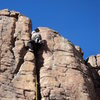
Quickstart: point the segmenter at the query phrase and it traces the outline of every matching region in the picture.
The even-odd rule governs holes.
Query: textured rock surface
[[[72,43],[62,37],[56,32],[53,30],[48,29],[50,28],[42,28],[40,27],[39,29],[41,33],[42,37],[44,41],[44,45],[43,45],[38,53],[38,59],[40,60],[38,65],[38,67],[40,67],[40,79],[41,95],[42,100],[93,100],[95,95],[92,82],[87,70],[87,67],[86,67],[81,55],[80,52],[77,51]],[[42,66],[39,66],[39,65],[40,64]],[[39,63],[41,62],[41,64]]]
[[[48,28],[43,27],[39,27],[40,32],[43,39],[43,43],[37,52],[33,53],[28,51],[27,48],[27,43],[30,39],[30,34],[32,30],[32,27],[30,19],[20,14],[19,12],[10,11],[6,10],[8,9],[0,11],[0,100],[38,100],[51,100],[98,100],[96,96],[95,92],[96,87],[94,90],[94,84],[95,84],[94,80],[98,80],[96,79],[93,80],[93,72],[90,73],[88,69],[89,67],[91,70],[91,67],[96,68],[100,68],[100,54],[95,57],[90,57],[87,61],[85,65],[85,63],[82,57],[83,53],[80,47],[78,46],[75,47],[71,42],[67,40],[62,37],[55,31]],[[100,71],[98,71],[98,75],[100,75]],[[97,95],[100,93],[98,92],[97,91]],[[86,66],[87,63],[88,66]]]
[[[82,50],[79,46],[75,46],[76,50],[79,52],[82,57],[83,57],[83,53],[84,54]]]
[[[99,98],[100,98],[100,54],[99,54],[95,56],[91,56],[87,59],[86,63],[88,66],[91,74],[92,80],[94,83],[96,93]]]
[[[34,54],[27,51],[26,46],[27,43],[30,38],[30,34],[32,30],[32,27],[30,19],[24,16],[17,12],[11,11],[11,12],[7,10],[4,10],[0,12],[0,100],[2,99],[3,100],[33,100],[36,98],[35,95],[36,88],[35,87],[35,73],[34,75],[35,67],[35,61]]]

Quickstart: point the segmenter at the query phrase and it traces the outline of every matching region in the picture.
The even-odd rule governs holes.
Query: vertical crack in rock
[[[17,18],[17,20],[15,24],[15,30],[13,31],[15,31],[13,35],[13,45],[12,43],[13,47],[12,50],[14,57],[15,61],[15,65],[16,67],[13,73],[14,75],[18,75],[17,74],[19,71],[21,66],[24,62],[24,57],[27,52],[26,48],[25,47],[25,42],[24,41],[26,40],[22,39],[21,38],[22,31],[21,33],[22,30],[19,29],[18,31],[18,27],[21,22],[20,23],[20,18],[21,14],[20,17],[18,14],[16,18]],[[14,77],[13,76],[13,78],[14,78]]]
[[[20,58],[18,63],[14,72],[15,76],[19,71],[21,66],[24,62],[24,57],[26,53],[25,49],[24,47],[21,51],[21,58]]]
[[[41,100],[40,85],[40,71],[41,65],[40,67],[41,63],[40,61],[39,58],[38,51],[36,49],[34,53],[35,57],[35,61],[36,71],[36,98],[37,100]],[[39,61],[40,62],[40,66],[39,63]]]
[[[13,26],[14,26],[13,30],[11,34],[12,34],[11,40],[11,44],[12,46],[10,50],[12,53],[15,61],[15,55],[13,49],[15,46],[16,37],[15,39],[14,37],[16,26],[16,24],[18,20],[18,16],[17,19],[15,21]]]
[[[24,61],[24,57],[26,53],[24,49],[24,46],[22,49],[20,53],[21,54],[21,58],[18,63],[17,66],[16,66],[16,61],[15,63],[16,57],[14,52],[15,44],[16,40],[17,41],[16,37],[13,36],[16,34],[16,28],[18,20],[19,16],[18,18],[19,14],[15,15],[17,16],[12,16],[10,17],[15,17],[15,21],[13,26],[14,26],[11,34],[12,34],[11,40],[11,44],[12,46],[10,50],[13,55],[14,59],[13,57],[14,61],[14,67],[15,65],[16,67],[16,68],[13,73],[13,77],[12,77],[13,79],[15,74],[16,75],[19,71],[20,68]],[[11,12],[10,13],[11,15]]]

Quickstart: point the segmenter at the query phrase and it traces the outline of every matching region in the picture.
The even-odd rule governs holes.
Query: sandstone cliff
[[[27,43],[30,39],[30,34],[32,30],[32,25],[30,19],[22,15],[18,12],[5,10],[1,10],[3,11],[0,11],[0,100],[99,100],[97,96],[99,92],[99,88],[96,87],[97,84],[100,88],[99,83],[100,81],[94,78],[94,72],[89,70],[93,68],[98,69],[97,73],[95,75],[99,77],[100,73],[99,69],[100,65],[100,57],[99,55],[95,57],[89,57],[86,62],[83,59],[83,53],[80,47],[78,46],[74,46],[69,40],[65,39],[61,36],[54,30],[44,27],[37,27],[40,31],[43,41],[43,43],[41,47],[38,51],[34,52],[33,53],[28,51],[27,47]]]

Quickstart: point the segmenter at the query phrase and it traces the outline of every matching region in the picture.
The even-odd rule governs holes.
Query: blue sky
[[[68,39],[75,45],[79,45],[82,49],[84,53],[84,58],[86,58],[91,55],[95,55],[99,53],[100,53],[100,0],[1,0],[0,3],[0,10],[3,9],[7,8],[10,10],[15,10],[20,12],[31,19],[33,24],[33,29],[34,29],[39,26],[44,26],[49,27],[56,30],[57,31],[63,36]]]

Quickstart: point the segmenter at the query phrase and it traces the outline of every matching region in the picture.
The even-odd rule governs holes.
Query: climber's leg
[[[39,43],[37,43],[35,44],[36,50],[37,51],[41,48],[41,44]]]
[[[29,49],[29,51],[33,52],[34,50],[34,41],[30,40],[28,43],[28,45],[27,45]]]

